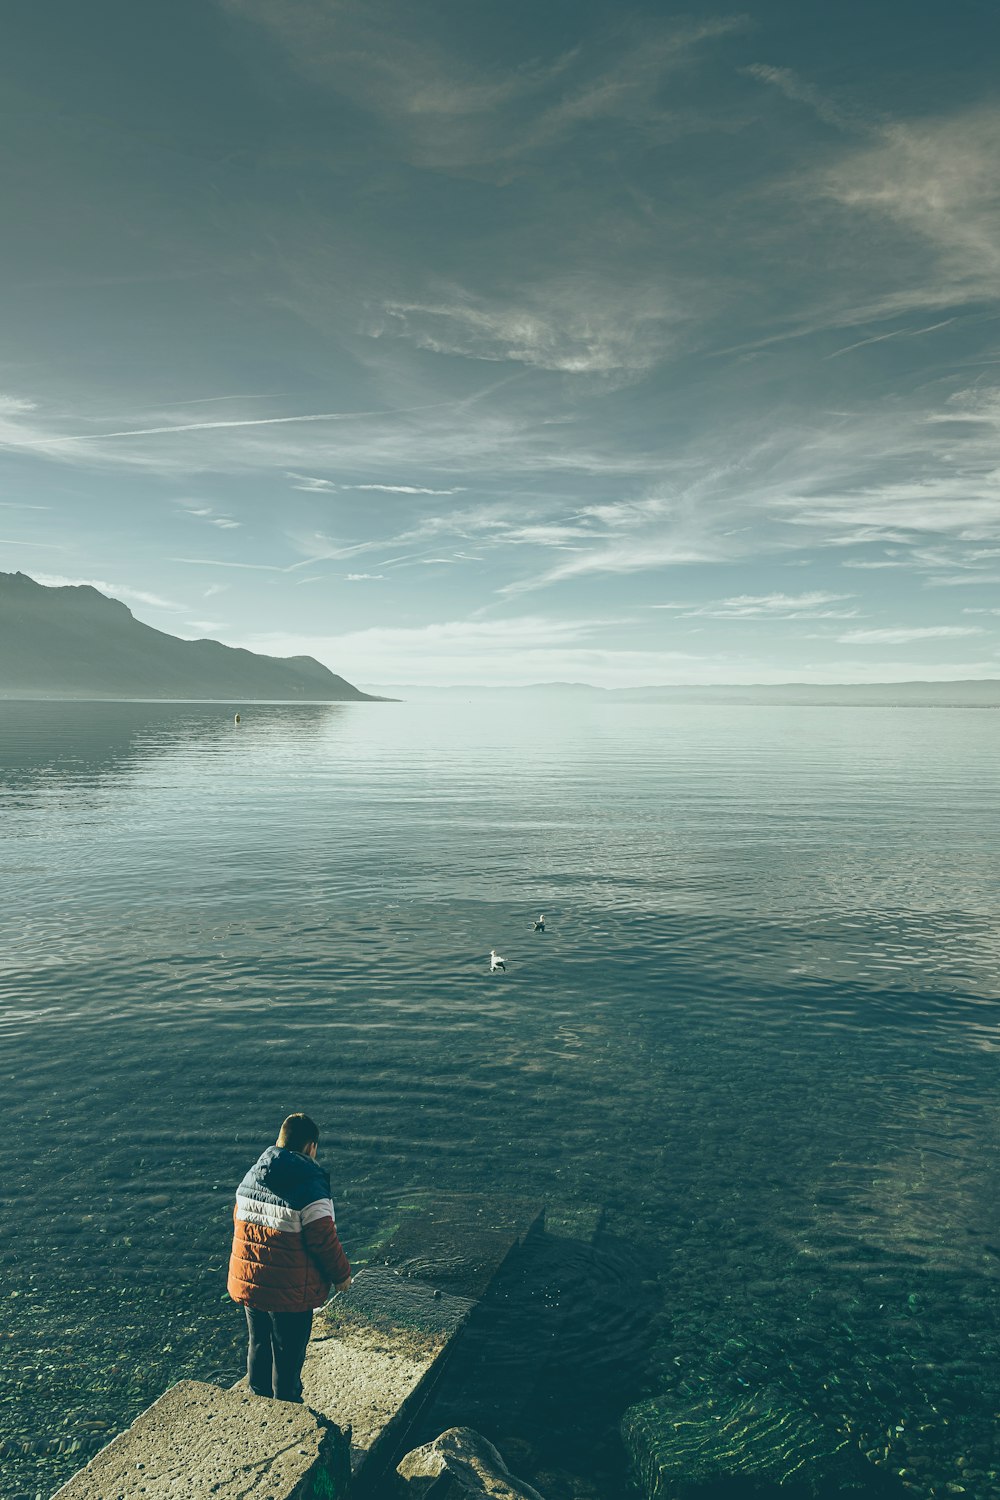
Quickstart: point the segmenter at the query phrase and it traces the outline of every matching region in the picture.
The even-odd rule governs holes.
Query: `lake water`
[[[988,711],[700,708],[512,702],[501,709],[475,704],[244,705],[239,728],[226,705],[0,704],[0,1123],[2,1127],[0,1493],[44,1498],[100,1444],[181,1375],[231,1382],[241,1373],[243,1325],[223,1292],[233,1187],[289,1110],[318,1116],[347,1251],[361,1262],[404,1200],[423,1189],[504,1193],[607,1207],[606,1229],[589,1255],[530,1270],[535,1307],[563,1304],[561,1359],[569,1393],[555,1434],[520,1418],[514,1467],[559,1495],[624,1493],[626,1480],[614,1433],[623,1406],[648,1394],[696,1392],[707,1381],[776,1382],[857,1440],[916,1495],[1000,1496],[1000,1228],[997,1223],[1000,1149],[1000,806],[996,793],[999,717]],[[603,1421],[573,1422],[596,1388]],[[509,967],[491,978],[487,954],[495,945]]]

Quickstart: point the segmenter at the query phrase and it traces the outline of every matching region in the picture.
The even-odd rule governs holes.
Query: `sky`
[[[159,629],[282,655],[309,653],[360,686],[583,681],[609,687],[666,683],[839,682],[1000,676],[1000,13],[993,0],[767,1],[742,7],[568,0],[174,0],[158,7],[127,0],[55,0],[9,13],[0,67],[3,221],[0,237],[0,568],[50,583],[91,582]]]

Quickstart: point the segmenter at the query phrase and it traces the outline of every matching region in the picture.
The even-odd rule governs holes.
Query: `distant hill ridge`
[[[184,641],[136,620],[126,605],[88,585],[45,587],[21,572],[0,575],[0,696],[9,698],[290,700],[311,701],[377,701],[309,656],[282,658],[266,656],[207,639]]]
[[[895,682],[825,684],[794,681],[774,684],[696,684],[654,685],[630,688],[604,688],[586,684],[552,682],[513,686],[454,685],[428,688],[380,685],[380,693],[422,701],[433,699],[509,699],[593,701],[610,704],[675,704],[788,706],[955,707],[1000,708],[1000,678],[948,680],[911,680]]]
[[[662,687],[616,690],[612,695],[621,701],[638,702],[673,702],[778,705],[904,707],[909,706],[1000,707],[1000,679],[970,679],[965,680],[912,680],[895,682],[822,684],[795,681],[773,684]]]

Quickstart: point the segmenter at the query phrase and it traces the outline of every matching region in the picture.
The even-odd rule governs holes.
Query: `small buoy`
[[[537,920],[533,924],[533,930],[537,932],[544,932],[545,928],[545,921],[544,914],[540,914]]]
[[[506,971],[506,967],[505,960],[499,955],[495,949],[492,949],[490,955],[490,973],[495,972],[499,970]]]
[[[234,722],[237,726],[241,723],[241,715],[237,712],[234,717]]]

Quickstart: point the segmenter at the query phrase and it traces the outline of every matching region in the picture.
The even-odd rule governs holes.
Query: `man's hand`
[[[335,1289],[337,1293],[345,1292],[351,1288],[353,1276],[348,1276],[346,1280],[335,1284]]]

